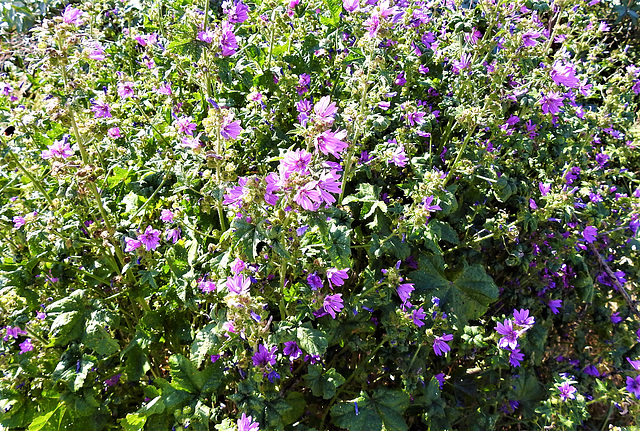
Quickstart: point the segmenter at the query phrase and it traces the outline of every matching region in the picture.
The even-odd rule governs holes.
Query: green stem
[[[54,205],[53,201],[39,181],[29,172],[23,166],[19,161],[16,155],[10,150],[9,153],[18,167],[21,172],[29,178],[29,179],[45,198],[52,209]]]
[[[271,31],[269,45],[268,59],[267,66],[267,70],[271,70],[271,64],[273,48],[275,36],[275,20],[274,22],[275,14],[275,8],[272,12],[271,17]]]
[[[457,165],[469,142],[472,135],[472,130],[469,130],[457,155],[452,165],[451,165],[443,182],[443,186],[446,186],[447,183],[454,171]]]

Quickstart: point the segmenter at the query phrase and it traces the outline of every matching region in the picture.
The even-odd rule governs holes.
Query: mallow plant
[[[586,1],[329,0],[321,1],[99,0],[70,4],[32,29],[30,51],[5,58],[0,79],[1,168],[0,185],[0,425],[8,429],[67,430],[434,430],[598,429],[632,426],[640,413],[640,314],[638,301],[640,204],[640,156],[636,120],[640,90],[640,49],[612,19],[610,2]]]

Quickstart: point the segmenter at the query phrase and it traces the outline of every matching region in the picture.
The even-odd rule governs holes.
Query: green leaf
[[[61,402],[52,410],[41,416],[36,417],[33,421],[29,426],[27,431],[54,431],[64,429],[66,428],[66,424],[62,424],[61,420],[64,415],[66,411],[66,407],[64,403]]]
[[[351,251],[350,245],[349,230],[346,226],[332,224],[329,228],[326,221],[320,218],[314,220],[316,225],[319,227],[324,245],[324,247],[328,254],[332,262],[333,266],[341,269],[351,267],[350,261]]]
[[[217,324],[211,323],[200,329],[196,335],[195,339],[191,346],[191,353],[190,360],[198,367],[200,367],[202,363],[213,348],[215,346],[219,344],[219,340],[215,331]]]
[[[124,431],[142,431],[146,422],[146,417],[137,413],[130,413],[122,420],[120,422],[123,427]]]
[[[198,371],[191,361],[182,355],[177,354],[172,356],[169,358],[170,368],[170,373],[172,378],[171,385],[176,389],[185,391],[191,393],[199,393],[205,382],[205,380],[202,372]]]
[[[412,272],[409,277],[415,285],[417,291],[421,291],[439,298],[441,306],[448,308],[463,325],[469,320],[478,318],[487,310],[489,305],[498,298],[498,289],[491,277],[487,274],[482,266],[478,265],[467,266],[453,283],[444,276],[444,268],[435,266],[431,260],[422,258],[420,264],[421,270]]]
[[[241,218],[236,218],[232,223],[232,227],[234,231],[233,235],[236,240],[236,244],[241,246],[243,252],[252,262],[258,254],[258,247],[260,242],[266,242],[266,238],[255,225],[248,223]]]
[[[49,333],[49,337],[54,339],[53,344],[58,346],[65,345],[70,341],[78,338],[82,335],[85,320],[83,314],[76,310],[72,311],[64,312],[58,315],[52,324]]]
[[[344,383],[345,381],[344,377],[337,372],[334,368],[332,368],[323,373],[323,367],[317,364],[313,365],[310,365],[308,374],[304,375],[303,378],[311,389],[314,396],[322,397],[325,399],[331,399],[336,393],[336,389]]]
[[[331,408],[331,415],[334,424],[350,431],[405,431],[409,429],[402,415],[409,404],[409,395],[399,390],[381,389],[376,391],[371,399],[365,391],[356,399],[346,402],[338,403]]]
[[[107,183],[109,188],[112,188],[117,185],[122,184],[126,184],[128,178],[131,172],[118,166],[113,167],[112,175],[108,178]]]
[[[455,245],[458,245],[460,242],[457,234],[453,228],[447,223],[436,219],[433,219],[428,223],[427,228],[427,233],[436,241],[443,240]]]
[[[301,348],[311,355],[322,355],[326,352],[328,345],[328,341],[324,334],[321,331],[305,327],[298,327],[296,334]]]
[[[76,376],[70,384],[70,389],[74,392],[80,391],[84,385],[84,383],[88,375],[91,371],[95,364],[94,358],[84,354],[76,368],[77,370]]]

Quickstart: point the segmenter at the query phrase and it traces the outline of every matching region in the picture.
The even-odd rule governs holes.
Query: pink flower
[[[63,22],[67,24],[76,25],[74,26],[79,26],[83,24],[82,18],[84,14],[82,10],[75,8],[70,5],[67,5],[62,15]]]
[[[181,235],[181,231],[180,228],[174,228],[172,229],[167,229],[165,232],[165,239],[172,242],[172,244],[174,244],[179,240]]]
[[[62,140],[54,141],[54,143],[49,146],[48,145],[48,149],[43,151],[41,155],[42,159],[59,158],[65,159],[70,157],[73,153],[68,142],[68,136],[65,136]]]
[[[395,148],[391,159],[388,160],[388,163],[390,163],[394,164],[399,167],[405,167],[409,159],[407,157],[404,148],[404,146],[400,145]]]
[[[117,89],[118,95],[122,98],[130,98],[134,96],[134,83],[132,82],[122,82],[118,84]]]
[[[193,121],[192,116],[183,116],[175,121],[174,125],[177,131],[189,135],[193,135],[194,132],[197,126]]]
[[[242,133],[244,129],[239,125],[241,124],[240,120],[232,121],[229,121],[234,117],[226,117],[223,123],[220,133],[223,138],[227,140],[231,140],[235,139]]]
[[[217,286],[216,285],[213,281],[207,281],[201,280],[198,284],[199,289],[204,293],[210,293],[216,290]]]
[[[259,431],[259,423],[253,421],[252,416],[248,416],[247,417],[245,413],[242,413],[241,417],[238,421],[237,423],[238,431]]]
[[[570,88],[576,88],[581,83],[575,76],[575,66],[571,63],[566,64],[562,62],[558,61],[553,66],[550,72],[550,75],[553,81],[558,85],[563,85]]]
[[[534,46],[538,43],[536,39],[542,37],[542,33],[532,30],[530,30],[522,34],[522,39],[524,48],[525,47],[530,47]]]
[[[110,113],[110,108],[107,102],[102,100],[92,100],[93,107],[91,108],[94,113],[95,118],[111,118],[112,116],[111,111]]]
[[[222,51],[222,56],[229,56],[234,55],[238,46],[235,34],[233,32],[233,28],[229,22],[225,21],[222,24],[222,37],[220,42],[220,46]]]
[[[320,197],[326,204],[330,205],[336,201],[335,197],[331,193],[337,194],[342,192],[341,186],[340,177],[336,170],[333,170],[328,173],[322,174],[318,182],[316,190],[320,193]]]
[[[284,156],[280,163],[280,169],[286,179],[291,173],[296,172],[302,175],[309,175],[308,165],[311,162],[312,154],[303,149],[299,149],[295,151],[288,151]]]
[[[20,228],[26,224],[26,220],[24,217],[20,216],[14,216],[13,219],[14,227],[15,229],[19,229]]]
[[[240,177],[238,181],[239,185],[235,187],[226,189],[226,194],[224,195],[223,204],[226,205],[234,205],[239,207],[243,204],[243,199],[249,191],[248,187],[244,187],[248,184],[248,178],[244,177]]]
[[[568,399],[575,399],[575,392],[577,391],[575,387],[574,387],[568,382],[564,382],[558,386],[557,389],[559,390],[560,396],[563,401],[565,401]]]
[[[149,224],[145,230],[143,234],[138,235],[138,239],[144,246],[146,250],[155,250],[160,244],[160,231],[152,228]]]
[[[320,193],[316,189],[317,181],[311,181],[299,188],[296,194],[293,199],[296,204],[300,205],[304,209],[310,211],[315,211],[319,206],[315,206],[321,202]]]
[[[437,356],[441,356],[450,351],[450,347],[446,342],[453,340],[453,334],[444,334],[441,336],[435,337],[433,345],[433,350]]]
[[[29,352],[34,350],[34,347],[32,343],[30,338],[27,338],[24,342],[19,344],[20,350],[19,354],[21,354]]]
[[[228,291],[235,294],[240,295],[249,295],[251,282],[251,279],[242,275],[237,275],[230,277],[228,277],[225,285]]]
[[[548,114],[546,113],[556,114],[560,112],[560,109],[563,105],[563,96],[556,92],[551,91],[542,97],[539,102],[543,113]]]
[[[171,84],[169,83],[165,83],[157,88],[156,91],[157,93],[161,95],[165,95],[170,96],[172,93]]]
[[[236,258],[232,264],[231,269],[231,270],[234,274],[238,274],[242,272],[246,267],[246,263],[239,258]]]
[[[503,323],[498,322],[496,328],[495,328],[498,333],[503,336],[498,343],[498,347],[504,349],[508,348],[512,350],[517,348],[518,344],[517,340],[520,334],[513,327],[513,323],[510,319],[505,319]]]
[[[329,124],[331,124],[334,122],[334,118],[337,112],[337,108],[335,103],[330,101],[330,96],[323,96],[314,106],[314,112],[318,118],[319,121]]]
[[[105,53],[104,49],[100,43],[98,42],[93,42],[92,47],[91,45],[91,50],[88,55],[90,59],[98,61],[102,61],[106,59],[107,55]]]
[[[359,7],[359,0],[343,0],[343,6],[345,10],[349,12],[353,12],[357,10]]]
[[[315,146],[317,150],[326,155],[331,154],[338,159],[340,159],[342,151],[348,147],[347,143],[343,141],[347,135],[346,130],[336,132],[326,131],[317,136],[315,140]]]
[[[125,244],[126,244],[124,252],[131,252],[142,246],[142,242],[138,240],[132,238],[126,237],[125,240]]]
[[[161,211],[160,220],[166,223],[170,223],[173,221],[174,217],[174,215],[172,211],[168,209],[162,209]]]
[[[215,32],[214,31],[210,29],[205,29],[207,30],[202,30],[198,32],[197,36],[197,40],[204,42],[209,44],[213,42],[215,36]]]
[[[116,139],[122,137],[120,129],[117,127],[111,127],[113,128],[109,128],[107,132],[107,136],[112,139]]]
[[[242,23],[249,18],[248,12],[249,10],[248,6],[241,2],[237,2],[231,6],[227,10],[226,8],[224,12],[228,15],[230,23]]]

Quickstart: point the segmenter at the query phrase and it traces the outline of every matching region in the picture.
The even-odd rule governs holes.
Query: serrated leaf
[[[407,431],[408,427],[403,417],[404,412],[409,404],[409,395],[400,390],[379,389],[370,398],[367,393],[361,391],[361,396],[354,400],[337,404],[330,409],[333,423],[340,427],[353,431]]]
[[[214,346],[219,345],[219,340],[217,335],[215,332],[216,324],[211,323],[200,329],[196,335],[195,339],[191,346],[191,360],[198,368],[200,366]]]
[[[331,399],[336,393],[336,389],[344,383],[345,381],[344,377],[337,372],[334,368],[332,368],[323,373],[323,366],[317,365],[310,365],[308,374],[304,375],[303,378],[311,389],[314,396],[322,397],[325,399]]]

